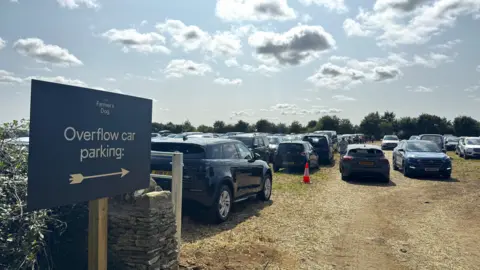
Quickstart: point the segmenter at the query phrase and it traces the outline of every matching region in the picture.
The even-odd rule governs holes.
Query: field
[[[230,220],[220,225],[207,225],[185,217],[183,222],[181,264],[183,269],[478,269],[480,262],[480,160],[463,160],[450,153],[453,158],[453,174],[451,180],[405,178],[398,172],[392,171],[390,184],[383,184],[373,181],[341,182],[337,164],[312,173],[312,184],[306,185],[301,182],[302,174],[289,174],[280,172],[275,174],[272,199],[271,203],[263,203],[253,200],[239,204]],[[391,161],[391,152],[386,152]]]

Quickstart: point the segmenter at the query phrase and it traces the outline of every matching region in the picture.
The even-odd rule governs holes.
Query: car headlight
[[[466,148],[465,151],[469,152],[473,152],[473,148]]]

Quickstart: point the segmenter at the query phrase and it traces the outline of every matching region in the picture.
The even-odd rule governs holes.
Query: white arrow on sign
[[[117,175],[121,175],[120,178],[123,178],[127,173],[128,175],[129,171],[125,169],[121,168],[121,171],[119,172],[104,174],[95,175],[89,176],[83,176],[83,174],[71,174],[70,177],[69,182],[70,180],[70,184],[79,184],[83,182],[83,180],[87,179],[98,178],[104,177]]]

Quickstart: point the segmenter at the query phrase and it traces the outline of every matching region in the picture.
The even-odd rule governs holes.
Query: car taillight
[[[382,157],[378,160],[381,162],[385,163],[389,163],[388,159],[386,157]]]
[[[351,156],[343,156],[342,160],[343,159],[345,161],[349,161],[353,160],[353,157]]]

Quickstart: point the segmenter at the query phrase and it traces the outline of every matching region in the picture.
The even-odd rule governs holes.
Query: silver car
[[[389,162],[381,148],[375,145],[361,144],[354,144],[348,146],[346,155],[341,157],[339,167],[342,179],[342,180],[346,181],[350,180],[354,176],[363,177],[367,176],[380,178],[383,182],[388,183],[390,180],[390,166]]]
[[[462,157],[466,159],[471,158],[480,158],[480,138],[476,137],[464,137],[459,140],[459,142],[457,148],[458,153],[460,157]]]

